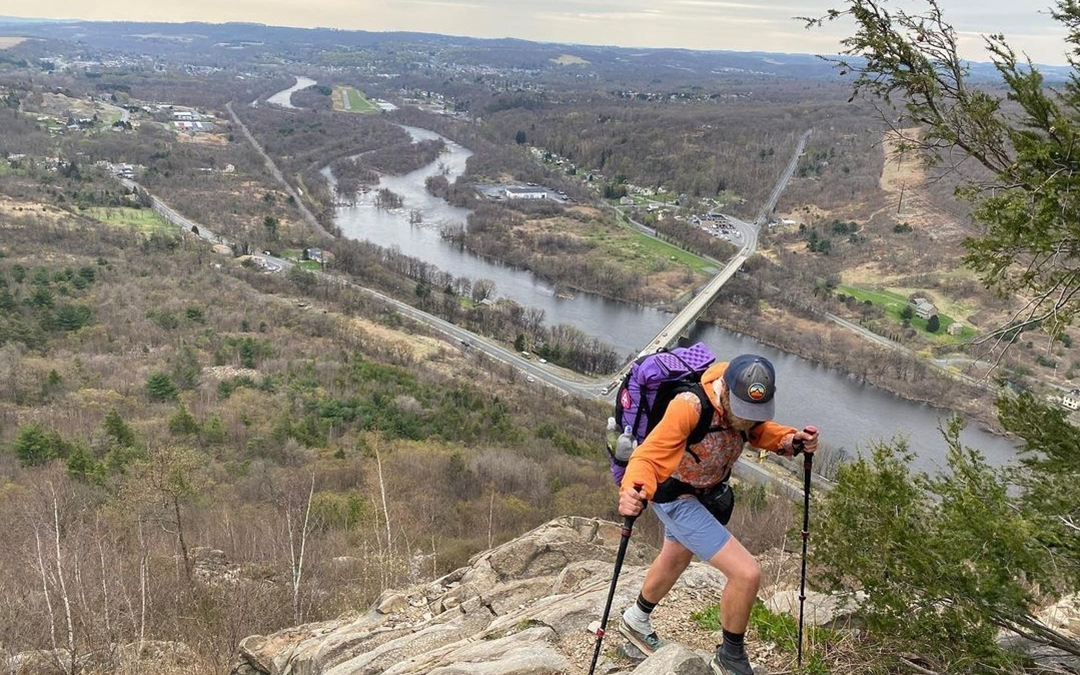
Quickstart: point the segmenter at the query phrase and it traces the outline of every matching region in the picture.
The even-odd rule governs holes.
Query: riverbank
[[[724,356],[759,349],[785,370],[785,416],[818,425],[836,446],[853,450],[899,434],[920,457],[920,467],[931,471],[945,465],[946,450],[938,430],[944,418],[942,411],[958,411],[977,421],[964,443],[991,449],[995,465],[1006,463],[1016,454],[1011,444],[978,430],[981,425],[995,426],[991,406],[982,392],[966,392],[931,366],[897,352],[892,354],[861,337],[796,316],[785,298],[762,293],[753,279],[764,271],[752,263],[744,276],[734,278],[730,292],[726,289],[693,332]],[[344,236],[369,242],[424,263],[415,269],[452,270],[458,277],[484,281],[496,297],[506,297],[552,326],[566,325],[613,348],[624,358],[638,351],[664,329],[672,315],[641,304],[608,300],[592,292],[577,292],[573,298],[557,297],[556,288],[583,287],[556,273],[543,276],[558,283],[548,283],[535,273],[506,265],[497,254],[482,257],[442,238],[444,226],[464,226],[471,212],[428,193],[425,180],[439,173],[451,179],[463,173],[469,150],[453,145],[435,163],[403,176],[384,176],[378,184],[399,194],[422,213],[422,223],[410,224],[407,213],[381,211],[366,203],[335,209],[335,221]],[[754,336],[760,344],[741,337]]]
[[[838,326],[800,317],[788,311],[773,307],[758,315],[754,316],[725,304],[720,312],[715,304],[699,321],[752,338],[776,349],[829,369],[840,372],[857,381],[887,392],[912,403],[929,406],[944,412],[957,412],[978,423],[982,430],[999,436],[1010,437],[999,425],[991,393],[952,378],[930,364],[915,357],[874,344]]]

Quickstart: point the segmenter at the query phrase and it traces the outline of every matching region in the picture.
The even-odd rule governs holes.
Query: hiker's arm
[[[695,395],[680,394],[671,401],[662,419],[632,455],[621,485],[624,490],[638,483],[642,485],[641,495],[646,499],[651,500],[658,484],[673,474],[681,461],[686,448],[686,441],[698,422],[700,402]]]
[[[755,447],[786,456],[792,456],[792,442],[799,430],[785,425],[770,421],[766,421],[753,427],[748,435],[748,442]]]

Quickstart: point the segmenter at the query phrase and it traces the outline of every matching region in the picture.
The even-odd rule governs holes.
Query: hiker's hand
[[[802,452],[808,454],[812,454],[817,450],[818,444],[818,431],[814,426],[809,426],[795,433],[793,437],[793,448],[797,448]]]
[[[619,514],[626,517],[636,517],[643,511],[647,503],[643,495],[635,488],[626,487],[620,491],[619,502]]]

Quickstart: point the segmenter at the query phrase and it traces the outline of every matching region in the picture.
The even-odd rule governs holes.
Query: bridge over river
[[[669,348],[690,329],[700,316],[716,298],[726,283],[753,254],[756,250],[758,233],[765,224],[779,197],[791,179],[812,130],[807,130],[800,138],[788,164],[754,222],[750,223],[730,216],[724,216],[727,223],[735,229],[737,238],[742,240],[743,244],[736,256],[731,259],[716,276],[698,290],[690,301],[637,355],[634,360],[663,348]],[[618,386],[633,362],[631,359],[616,375],[614,379],[606,388],[604,394],[610,394]]]

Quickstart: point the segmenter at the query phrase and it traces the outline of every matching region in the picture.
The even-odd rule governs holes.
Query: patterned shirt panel
[[[693,454],[685,453],[672,477],[694,487],[702,488],[711,487],[723,479],[728,473],[741,454],[744,446],[744,436],[738,431],[731,428],[725,428],[708,433],[702,441],[689,447]],[[701,400],[694,392],[684,392],[677,395],[686,400],[700,416],[701,412]],[[726,420],[720,412],[711,406],[708,412],[713,412],[712,427],[726,426]]]

